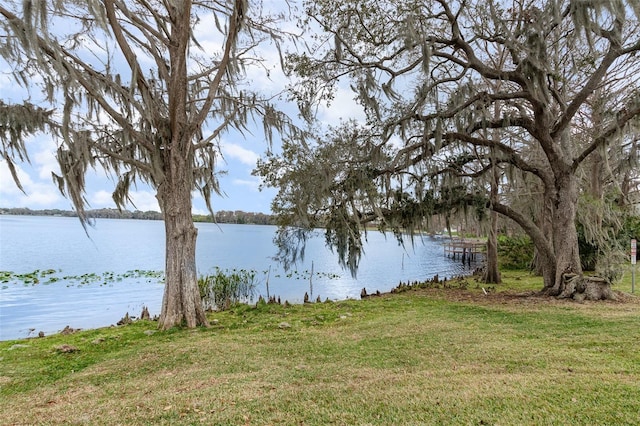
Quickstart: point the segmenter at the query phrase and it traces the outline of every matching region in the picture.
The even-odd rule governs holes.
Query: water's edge
[[[145,305],[153,316],[159,314],[163,290],[161,281],[148,275],[148,271],[162,271],[164,260],[164,231],[162,222],[120,219],[101,219],[89,231],[89,239],[75,218],[16,216],[0,216],[0,271],[11,271],[15,274],[49,273],[38,277],[38,283],[26,283],[24,279],[0,283],[0,341],[35,336],[41,331],[47,334],[56,333],[68,326],[75,328],[97,328],[114,324],[126,314],[138,316]],[[197,263],[200,274],[206,274],[218,267],[224,270],[236,268],[256,271],[258,282],[256,298],[260,295],[267,297],[267,279],[270,294],[293,303],[301,303],[306,291],[313,298],[339,300],[359,298],[361,290],[387,292],[402,282],[427,280],[438,274],[441,278],[467,274],[476,267],[445,257],[440,240],[425,236],[412,247],[401,247],[394,238],[375,232],[368,232],[364,255],[356,278],[341,269],[334,253],[325,247],[322,235],[310,240],[307,245],[305,260],[290,271],[285,271],[271,259],[276,251],[272,241],[276,228],[272,226],[196,223],[199,231],[197,246]]]

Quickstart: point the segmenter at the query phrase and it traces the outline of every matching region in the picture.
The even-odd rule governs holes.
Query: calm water
[[[10,271],[17,274],[28,274],[38,270],[54,270],[35,285],[25,285],[23,280],[11,280],[0,284],[0,340],[28,337],[43,331],[47,334],[58,332],[68,325],[74,328],[93,328],[114,324],[127,313],[137,316],[146,305],[153,316],[159,314],[164,286],[157,278],[129,271],[162,271],[164,267],[164,227],[161,221],[98,219],[94,227],[89,228],[89,239],[76,218],[0,215],[0,271]],[[336,300],[358,297],[363,287],[369,292],[388,291],[400,282],[427,279],[437,274],[448,277],[467,272],[463,263],[445,257],[439,240],[428,237],[418,241],[415,247],[401,248],[394,237],[375,232],[369,232],[357,279],[339,267],[335,254],[325,247],[323,235],[308,242],[304,263],[295,266],[293,273],[284,272],[271,258],[277,251],[272,242],[276,227],[266,226],[198,223],[197,262],[199,273],[205,274],[219,267],[223,269],[243,268],[257,271],[259,284],[257,293],[266,296],[266,283],[268,275],[269,293],[291,302],[301,302],[305,292],[310,292],[309,272],[313,265],[312,296]]]

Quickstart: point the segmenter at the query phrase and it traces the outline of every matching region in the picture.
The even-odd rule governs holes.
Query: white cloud
[[[267,97],[271,97],[279,94],[283,92],[288,82],[288,80],[282,69],[280,56],[277,46],[273,43],[266,42],[256,49],[256,55],[262,59],[262,64],[248,67],[246,79],[253,89],[257,90]]]
[[[234,185],[247,188],[251,190],[251,191],[258,192],[259,190],[260,180],[258,179],[253,180],[247,179],[234,179],[232,182]]]
[[[128,210],[153,211],[160,211],[159,205],[157,199],[152,191],[130,191],[130,197],[134,204],[129,203],[124,207]],[[104,190],[100,190],[91,194],[89,198],[89,202],[92,208],[114,208],[116,207],[112,197],[112,193]]]
[[[115,205],[112,197],[112,193],[104,190],[99,191],[95,192],[90,196],[89,202],[92,208],[113,208]]]
[[[196,26],[193,29],[194,36],[198,41],[202,49],[197,49],[198,54],[205,54],[212,57],[216,54],[221,54],[225,39],[224,35],[217,29],[215,22],[215,17],[213,13],[200,15],[200,20]]]
[[[323,105],[319,108],[318,115],[319,119],[326,124],[337,125],[342,121],[346,121],[352,119],[363,122],[366,120],[365,114],[363,109],[355,100],[355,94],[350,88],[338,87],[335,94],[335,97],[329,106]]]
[[[254,152],[243,147],[237,144],[222,142],[222,150],[224,157],[228,159],[233,158],[238,160],[243,163],[251,166],[255,166],[258,159],[259,159],[259,155]]]
[[[394,136],[391,136],[388,142],[388,146],[396,150],[402,149],[405,145],[401,137],[397,135],[392,135]]]
[[[53,204],[60,202],[63,198],[52,182],[45,183],[34,181],[31,177],[20,165],[16,165],[16,172],[26,194],[22,193],[14,183],[8,165],[3,159],[0,163],[0,194],[0,205],[4,207],[48,207]]]
[[[154,193],[150,191],[131,191],[131,197],[137,209],[141,211],[160,211],[158,201]]]
[[[58,163],[55,156],[55,144],[52,143],[52,148],[39,151],[33,155],[33,162],[38,168],[38,174],[39,178],[44,180],[51,179],[51,173],[54,172],[59,175],[60,171]]]

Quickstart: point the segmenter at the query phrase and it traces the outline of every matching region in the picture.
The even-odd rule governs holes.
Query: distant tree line
[[[275,224],[274,218],[270,215],[262,213],[246,212],[239,210],[234,211],[222,211],[216,212],[215,217],[208,215],[193,215],[194,222],[206,222],[225,223],[246,224],[269,225]],[[88,217],[93,218],[128,219],[159,220],[163,220],[162,213],[155,211],[133,211],[105,208],[103,209],[93,209],[86,212]],[[28,208],[0,208],[0,214],[9,215],[48,216],[73,217],[78,217],[77,212],[70,210],[50,209],[36,210],[32,210]]]
[[[246,224],[269,225],[275,225],[276,223],[275,218],[271,215],[262,213],[246,212],[239,210],[234,211],[219,211],[215,213],[215,219],[210,215],[193,215],[193,220],[196,222],[208,222],[225,223]]]

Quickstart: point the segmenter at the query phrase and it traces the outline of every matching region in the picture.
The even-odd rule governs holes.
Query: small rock
[[[38,336],[40,338],[41,338],[45,337],[45,333],[43,331],[39,331]]]
[[[291,325],[289,323],[285,322],[281,322],[279,325],[279,328],[282,329],[286,329],[291,328]]]
[[[80,350],[76,347],[71,345],[65,344],[54,347],[58,353],[70,353],[77,352]]]
[[[150,336],[156,333],[158,331],[156,330],[145,330],[144,333],[145,335]]]
[[[93,344],[99,344],[105,341],[105,338],[101,337],[99,338],[98,338],[92,341]]]
[[[214,319],[213,321],[212,319],[212,324],[216,325],[219,324],[219,320],[218,319]]]
[[[81,329],[77,329],[71,328],[71,327],[67,325],[60,333],[60,334],[67,335],[74,333],[80,330]]]

